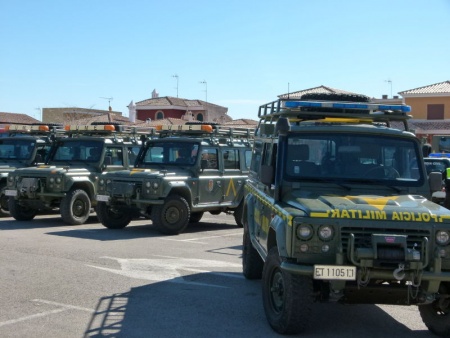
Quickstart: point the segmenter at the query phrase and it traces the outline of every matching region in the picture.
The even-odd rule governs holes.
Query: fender
[[[271,231],[269,233],[268,243],[271,248],[272,243],[277,246],[280,257],[289,257],[290,246],[288,250],[288,246],[291,244],[287,242],[286,230],[288,226],[284,220],[279,216],[275,215],[270,224]]]

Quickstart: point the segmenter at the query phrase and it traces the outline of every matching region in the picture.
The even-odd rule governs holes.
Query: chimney
[[[394,99],[399,99],[399,96],[393,96]]]
[[[384,94],[383,96],[382,94],[382,99],[388,99],[388,95]]]
[[[159,95],[156,91],[156,90],[155,88],[152,92],[152,99],[160,97],[159,96]]]

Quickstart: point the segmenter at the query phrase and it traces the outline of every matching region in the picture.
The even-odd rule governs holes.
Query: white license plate
[[[17,196],[17,190],[5,190],[5,195],[8,196]]]
[[[314,279],[333,280],[356,280],[356,267],[352,266],[345,266],[323,265],[314,265]]]
[[[104,202],[108,202],[109,200],[109,196],[105,195],[96,195],[96,200],[99,201]]]

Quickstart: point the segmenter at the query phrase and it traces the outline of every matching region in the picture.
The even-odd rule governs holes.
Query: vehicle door
[[[214,147],[206,147],[201,149],[201,166],[199,178],[198,204],[212,204],[216,205],[221,203],[223,200],[223,177],[221,171],[221,158],[220,160],[218,149]]]
[[[242,148],[223,148],[221,151],[222,161],[224,169],[223,173],[224,193],[224,203],[237,206],[243,197],[245,180],[248,176],[249,168],[249,164],[246,160],[246,152],[250,154],[247,157],[251,156],[251,150]]]

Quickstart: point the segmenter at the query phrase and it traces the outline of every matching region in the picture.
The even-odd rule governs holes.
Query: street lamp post
[[[390,90],[391,98],[393,98],[392,84],[392,80],[390,79],[384,81],[390,84]]]

